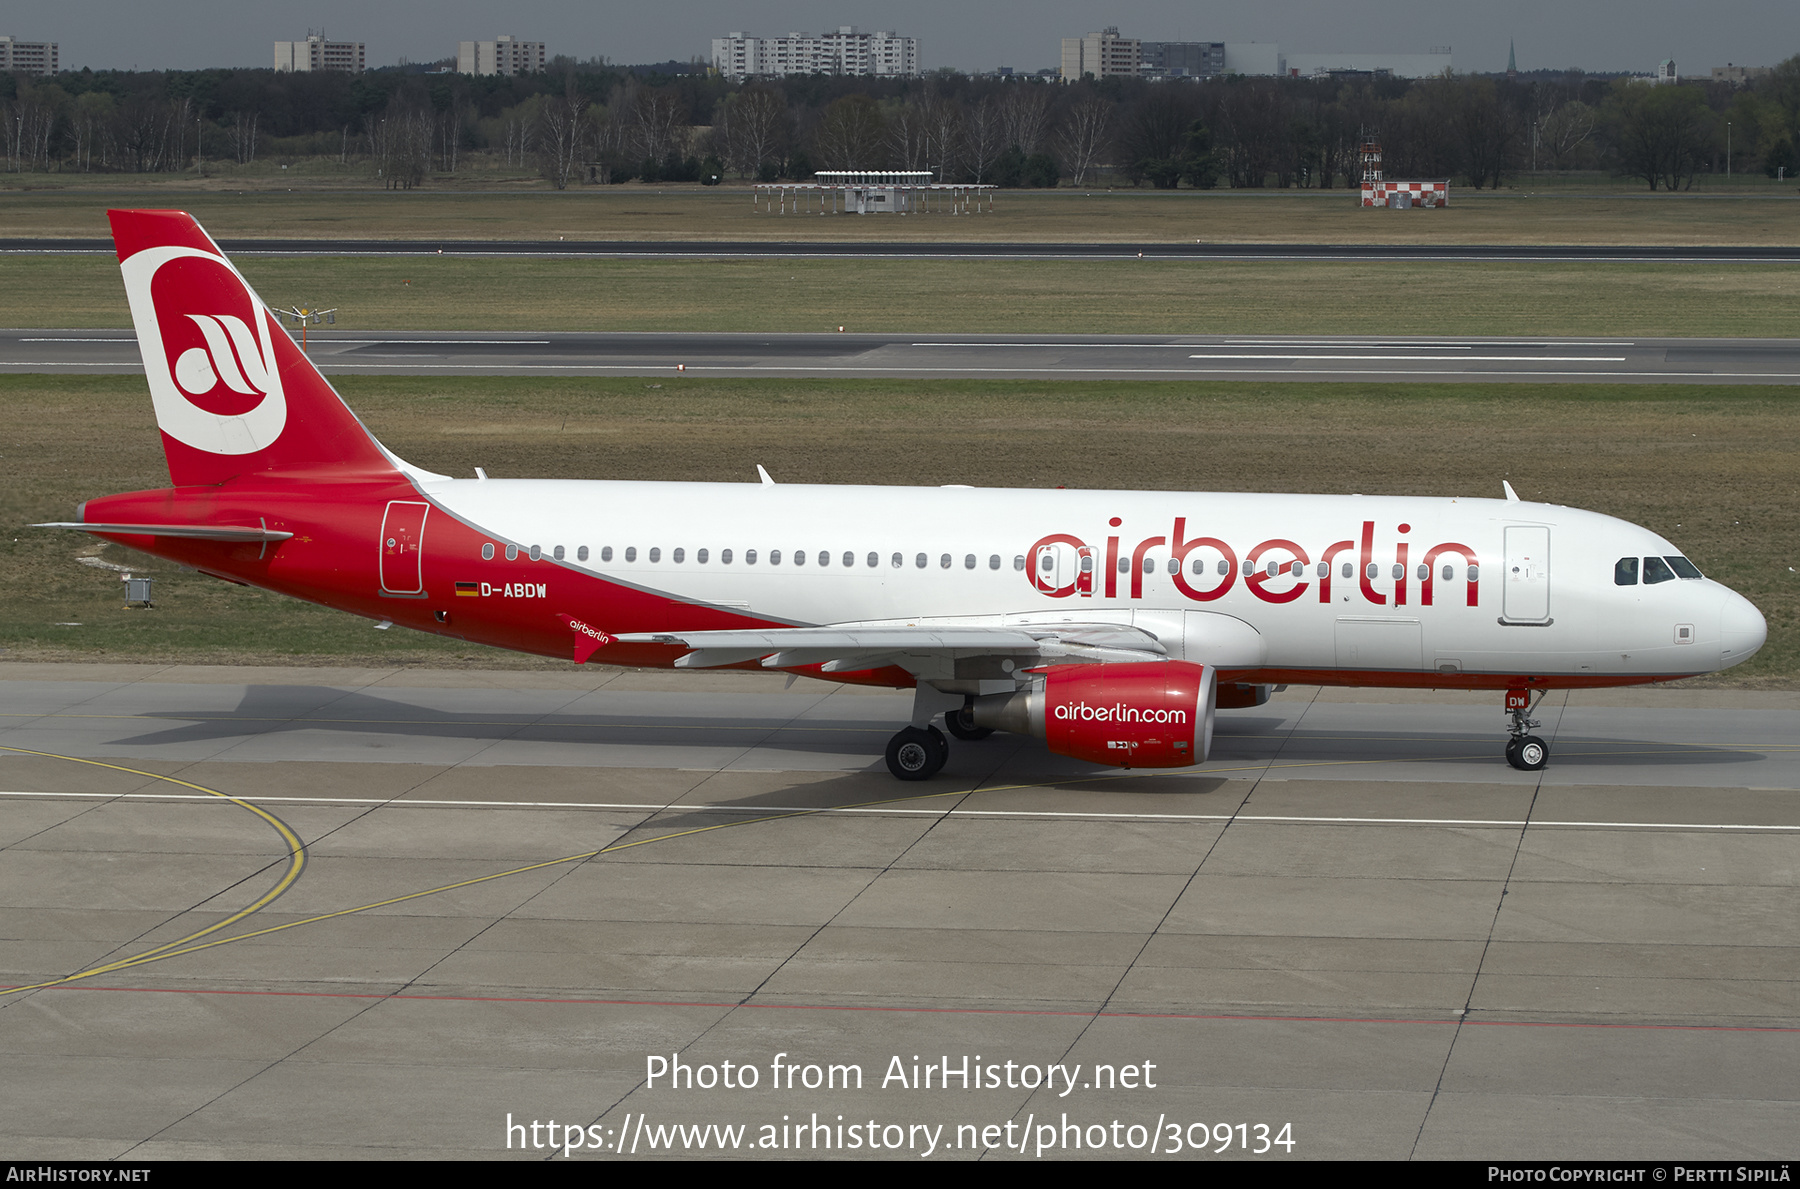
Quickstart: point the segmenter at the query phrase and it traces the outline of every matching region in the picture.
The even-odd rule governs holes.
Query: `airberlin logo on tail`
[[[161,245],[137,253],[121,264],[160,429],[192,448],[220,455],[248,455],[273,445],[286,425],[287,413],[269,317],[243,278],[222,257],[193,248]]]
[[[189,348],[180,354],[174,365],[174,377],[181,390],[197,403],[211,396],[221,383],[233,393],[261,398],[267,394],[271,377],[250,327],[240,318],[230,315],[186,314],[205,338],[205,345]]]

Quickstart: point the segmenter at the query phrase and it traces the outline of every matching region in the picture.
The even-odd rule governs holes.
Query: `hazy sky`
[[[520,0],[502,5],[471,0],[314,0],[306,4],[251,0],[63,0],[59,3],[0,6],[0,35],[59,42],[64,67],[152,69],[271,65],[273,41],[304,38],[309,24],[336,38],[366,42],[370,66],[452,57],[458,40],[510,35],[546,42],[550,53],[627,63],[710,57],[710,39],[736,29],[763,36],[849,24],[917,36],[924,66],[984,71],[1003,64],[1027,71],[1057,65],[1060,39],[1109,25],[1146,40],[1275,41],[1286,51],[1418,51],[1450,44],[1458,70],[1493,71],[1505,68],[1508,41],[1515,38],[1520,69],[1576,67],[1601,71],[1647,71],[1672,56],[1685,76],[1728,63],[1769,65],[1800,52],[1800,3],[1795,0],[1487,0],[1271,0],[1233,5],[1147,0],[1000,2],[993,0],[921,0],[879,4],[863,0],[681,0],[666,4]]]

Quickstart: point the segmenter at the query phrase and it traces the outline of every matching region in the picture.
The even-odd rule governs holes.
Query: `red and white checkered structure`
[[[1388,207],[1391,194],[1402,193],[1410,195],[1413,206],[1432,207],[1445,207],[1448,202],[1448,180],[1440,181],[1366,181],[1362,183],[1361,202],[1362,207]]]

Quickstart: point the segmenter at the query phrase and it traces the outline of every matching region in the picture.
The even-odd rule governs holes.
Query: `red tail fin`
[[[172,480],[178,486],[218,484],[238,476],[275,471],[393,472],[394,463],[299,349],[266,306],[191,215],[178,211],[109,211],[113,233]]]

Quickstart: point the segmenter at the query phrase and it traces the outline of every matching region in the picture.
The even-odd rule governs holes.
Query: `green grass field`
[[[1440,262],[1360,264],[1332,262],[833,260],[595,260],[445,257],[246,257],[237,264],[271,304],[338,307],[339,330],[458,329],[805,332],[848,330],[892,332],[1284,333],[1789,337],[1800,332],[1800,265]],[[25,256],[0,259],[0,327],[121,328],[130,322],[116,262],[108,256]]]
[[[744,186],[580,187],[558,193],[529,176],[478,184],[451,180],[408,192],[374,189],[361,177],[297,176],[290,187],[266,175],[193,181],[160,176],[0,174],[0,237],[107,237],[107,207],[170,207],[190,210],[217,237],[390,238],[410,239],[736,240],[1118,242],[1728,245],[1800,244],[1800,190],[1749,180],[1736,189],[1653,194],[1616,181],[1610,189],[1577,189],[1548,181],[1538,190],[1527,178],[1500,192],[1454,189],[1448,209],[1400,212],[1361,209],[1352,191],[1199,191],[1109,190],[1005,191],[996,196],[993,212],[973,215],[782,215],[759,212]]]
[[[1751,662],[1712,681],[1786,688],[1800,681],[1800,389],[1783,388],[1299,384],[568,379],[562,380],[344,378],[343,394],[389,447],[419,464],[461,475],[480,464],[493,476],[754,481],[758,462],[784,482],[855,482],[1498,496],[1505,478],[1526,498],[1594,509],[1644,524],[1676,541],[1705,571],[1751,597],[1770,620],[1770,644]],[[0,376],[0,509],[9,529],[0,540],[0,644],[8,658],[532,666],[550,664],[399,631],[374,632],[368,622],[205,578],[69,533],[22,527],[33,521],[69,519],[81,498],[168,483],[142,379]],[[118,573],[80,564],[79,556],[144,567],[158,579],[157,610],[124,611]]]

